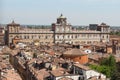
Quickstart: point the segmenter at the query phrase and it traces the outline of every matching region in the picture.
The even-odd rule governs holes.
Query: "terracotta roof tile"
[[[83,51],[79,49],[72,49],[68,51],[67,51],[64,53],[62,54],[65,56],[77,56],[86,55],[88,54]]]

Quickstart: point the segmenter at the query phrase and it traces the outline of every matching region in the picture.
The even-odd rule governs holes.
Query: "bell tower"
[[[68,34],[67,33],[72,31],[72,27],[71,24],[67,23],[67,18],[61,14],[57,19],[56,23],[53,23],[52,25],[52,29],[54,32],[54,43],[67,43],[71,41],[68,41],[68,38],[67,40],[68,36],[71,36]]]
[[[98,27],[97,30],[103,32],[110,32],[110,26],[105,23],[101,23]]]
[[[12,23],[8,24],[7,27],[9,33],[15,33],[19,32],[20,26],[20,24],[16,24],[13,19]]]
[[[100,31],[101,34],[100,35],[101,38],[100,39],[101,42],[109,42],[109,39],[110,35],[109,37],[110,30],[110,26],[105,23],[102,23],[98,26],[97,31]]]
[[[66,20],[68,19],[61,14],[60,17],[57,18],[57,24],[66,24],[68,22]]]
[[[13,21],[9,24],[7,24],[6,39],[6,42],[5,40],[6,45],[7,45],[11,46],[9,45],[12,44],[14,38],[17,34],[15,33],[19,33],[20,25],[21,24],[17,24]]]

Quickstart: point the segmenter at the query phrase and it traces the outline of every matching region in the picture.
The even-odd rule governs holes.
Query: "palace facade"
[[[90,44],[102,42],[109,42],[109,39],[110,27],[104,23],[102,23],[99,25],[96,26],[98,27],[94,30],[89,30],[91,29],[85,30],[78,30],[75,28],[73,28],[71,24],[67,23],[67,18],[65,17],[61,14],[59,18],[58,16],[56,23],[52,23],[52,29],[45,29],[25,28],[21,27],[21,25],[20,24],[16,24],[13,20],[13,22],[9,24],[7,24],[6,39],[6,44],[10,45],[10,44],[14,43],[14,44],[19,42],[30,43],[37,41],[38,42],[41,44],[57,43],[61,43],[78,44]]]

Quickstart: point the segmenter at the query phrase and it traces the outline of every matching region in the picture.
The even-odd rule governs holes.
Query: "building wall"
[[[111,53],[110,54],[114,51],[112,51],[112,46],[108,46],[107,49],[107,53]]]
[[[106,80],[106,76],[100,73],[93,70],[87,70],[89,71],[85,71],[86,77],[88,79],[91,77],[97,77],[98,80],[99,76],[101,76],[102,80]]]
[[[53,43],[55,39],[55,43],[62,43],[66,42],[65,43],[75,44],[79,43],[78,44],[82,43],[86,43],[91,44],[95,42],[101,42],[101,41],[105,42],[109,42],[109,34],[102,34],[101,37],[99,33],[90,33],[92,34],[84,33],[76,33],[78,34],[74,33],[67,33],[69,34],[65,33],[67,34],[61,33],[56,33],[54,36],[54,33],[46,33],[48,34],[44,33],[28,33],[30,34],[26,33],[17,33],[19,34],[13,33],[9,33],[9,43],[12,43],[12,39],[16,37],[17,35],[21,40],[21,42],[34,42],[34,40],[39,40],[40,43]]]
[[[74,70],[75,74],[77,70],[78,71],[82,71],[82,75],[84,78],[84,80],[89,80],[89,78],[96,77],[97,77],[97,80],[101,75],[101,79],[99,80],[106,80],[106,76],[103,74],[90,69],[82,69],[82,67],[80,67],[74,66],[74,69],[75,71]],[[86,67],[86,66],[85,65],[85,67]]]
[[[77,44],[82,43],[86,43],[91,44],[97,42],[101,42],[101,41],[105,42],[109,42],[109,34],[104,34],[100,35],[100,33],[94,33],[88,34],[87,32],[85,33],[79,33],[79,31],[76,35],[76,33],[69,33],[63,34],[65,33],[59,33],[55,34],[55,43],[63,43],[63,41],[66,43],[74,43],[72,44],[79,43]]]
[[[47,33],[41,33],[33,34],[35,33],[31,33],[29,34],[19,34],[19,38],[21,39],[21,42],[30,42],[31,43],[37,40],[38,41],[42,44],[43,43],[53,43],[53,34],[49,33],[45,34]]]
[[[40,44],[44,44],[47,43],[45,44],[52,43],[53,43],[53,34],[51,33],[46,33],[48,34],[44,33],[23,33],[25,34],[21,33],[17,33],[19,34],[14,33],[10,34],[12,33],[9,33],[9,43],[13,43],[13,39],[16,37],[18,37],[20,41],[17,42],[20,42],[31,43],[37,40],[37,42],[38,40]]]
[[[109,26],[104,23],[99,24],[101,25],[97,25],[95,26],[99,28],[97,29],[96,27],[96,30],[82,30],[84,31],[73,29],[72,26],[68,23],[67,22],[67,18],[62,15],[61,16],[57,18],[57,22],[60,22],[58,23],[54,23],[54,26],[52,23],[52,27],[54,28],[53,30],[55,34],[55,43],[70,43],[74,44],[78,43],[76,44],[82,43],[86,43],[90,44],[91,42],[91,44],[95,42],[109,42],[109,33],[110,29]]]
[[[119,54],[120,54],[120,44],[116,45],[116,53]]]
[[[34,40],[40,40],[38,41],[42,44],[43,43],[54,43],[52,42],[57,43],[64,43],[77,44],[84,43],[89,44],[93,44],[95,42],[109,42],[109,26],[105,24],[101,24],[101,25],[97,27],[99,27],[98,31],[94,30],[94,31],[89,30],[85,30],[81,31],[74,29],[73,28],[68,22],[67,24],[67,18],[66,18],[61,15],[58,19],[57,17],[57,22],[53,24],[52,25],[52,29],[37,29],[23,28],[21,29],[19,24],[17,24],[13,22],[12,23],[7,25],[8,33],[8,40],[9,44],[12,43],[12,39],[17,36],[18,37],[20,38],[21,42],[34,42]]]
[[[73,61],[78,62],[81,64],[85,64],[88,63],[88,55],[83,55],[81,56],[75,57],[74,56]]]
[[[56,77],[56,79],[54,80],[59,80],[64,77],[67,77],[74,80],[79,80],[79,75],[68,75],[66,76],[62,76]]]
[[[4,30],[5,32],[4,28],[0,28],[0,44],[4,44],[4,37],[5,33]]]

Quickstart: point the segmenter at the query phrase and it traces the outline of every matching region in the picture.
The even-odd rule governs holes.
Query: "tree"
[[[115,31],[117,32],[112,31],[111,30],[110,35],[115,35],[120,36],[120,31]]]
[[[117,69],[116,68],[116,64],[115,57],[112,55],[111,54],[108,58],[105,58],[101,61],[100,65],[90,65],[91,68],[99,72],[104,74],[109,78],[115,75],[112,75],[115,73]]]
[[[100,61],[100,65],[108,65],[108,59],[107,58],[103,58],[101,62]]]
[[[116,65],[116,61],[114,56],[112,55],[110,55],[110,57],[108,59],[109,66],[111,70],[111,75],[117,70]]]
[[[90,65],[90,68],[95,70],[106,75],[108,77],[112,76],[111,75],[111,71],[109,67],[108,66],[100,65]]]
[[[120,80],[120,63],[119,61],[116,65],[116,71],[114,71],[113,76],[112,74],[111,80]]]
[[[111,80],[120,80],[120,72],[116,71],[117,72],[114,72],[111,78]]]

